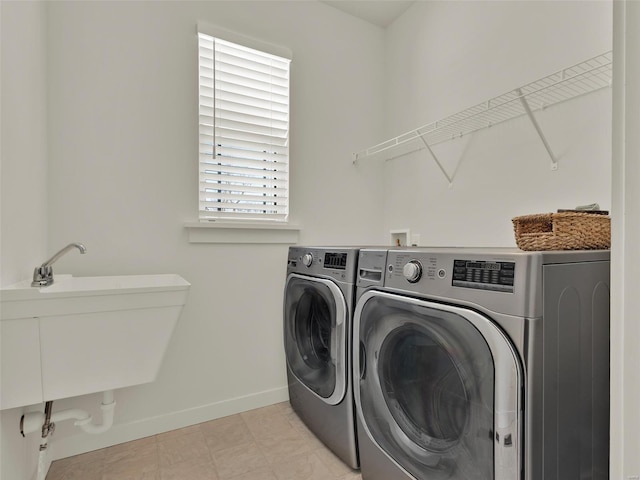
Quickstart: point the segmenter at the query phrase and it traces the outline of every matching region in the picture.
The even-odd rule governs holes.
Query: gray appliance
[[[361,249],[354,320],[354,389],[361,468],[363,480],[608,480],[609,424],[609,355],[610,251],[523,252],[513,249],[420,248],[388,250]]]
[[[290,247],[288,255],[287,275],[284,296],[284,335],[289,395],[292,408],[315,435],[340,458],[355,470],[359,465],[356,438],[351,364],[352,324],[358,248]]]

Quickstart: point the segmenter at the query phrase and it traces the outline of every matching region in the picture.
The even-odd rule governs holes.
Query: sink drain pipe
[[[44,412],[30,412],[23,415],[20,422],[20,430],[23,437],[30,433],[40,430],[42,435],[39,451],[37,475],[37,480],[44,480],[46,475],[46,454],[48,446],[48,439],[49,435],[54,433],[56,422],[60,422],[68,420],[75,420],[74,425],[80,427],[85,433],[96,434],[104,433],[113,426],[114,411],[116,403],[114,399],[113,390],[103,392],[103,399],[100,407],[102,411],[102,424],[97,425],[93,423],[93,417],[86,411],[79,409],[70,409],[52,413],[53,401],[46,401]]]
[[[54,413],[49,412],[49,423],[56,424],[54,423],[69,420],[75,420],[74,425],[79,427],[87,433],[94,434],[99,434],[105,432],[110,429],[113,424],[114,410],[116,404],[112,390],[103,392],[103,399],[100,407],[102,411],[102,424],[98,425],[93,423],[93,417],[86,411],[79,409],[69,409]],[[29,412],[22,416],[20,424],[21,432],[23,436],[43,428],[43,438],[44,436],[44,427],[47,420],[47,409],[45,406],[45,412]],[[47,402],[48,405],[54,402]]]
[[[44,421],[43,421],[41,430],[42,436],[39,449],[37,472],[37,480],[45,480],[46,474],[46,453],[48,446],[48,436],[54,432],[55,428],[55,424],[51,422],[52,407],[53,401],[48,401],[45,405]],[[22,425],[22,418],[21,420],[21,427]]]

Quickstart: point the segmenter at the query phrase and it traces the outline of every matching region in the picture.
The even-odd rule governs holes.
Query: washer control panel
[[[411,283],[415,283],[421,279],[422,275],[422,264],[417,260],[411,260],[405,264],[402,271],[404,277]]]
[[[320,276],[326,278],[330,278],[340,281],[354,282],[359,249],[347,247],[329,247],[325,248],[321,247],[290,247],[288,255],[288,260],[287,269],[288,273],[298,273],[313,276]]]
[[[515,266],[515,262],[509,262],[478,260],[454,259],[453,266],[452,284],[453,286],[513,293],[514,288]]]
[[[324,256],[324,267],[342,270],[345,270],[347,265],[347,253],[341,252],[326,252]]]
[[[301,258],[301,262],[305,267],[309,267],[313,264],[313,260],[314,258],[312,253],[305,253]]]

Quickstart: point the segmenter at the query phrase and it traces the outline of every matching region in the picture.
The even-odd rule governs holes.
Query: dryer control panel
[[[490,290],[513,293],[515,273],[515,262],[508,262],[477,260],[455,259],[453,265],[452,286]]]
[[[388,249],[386,257],[382,283],[372,281],[364,286],[361,274],[357,286],[362,287],[370,285],[390,291],[457,304],[471,305],[482,310],[520,317],[535,318],[542,316],[544,307],[541,286],[545,271],[549,272],[555,265],[586,264],[593,262],[609,262],[610,251],[564,251],[526,252],[515,248],[425,247],[413,248]],[[364,254],[361,250],[361,265],[359,269],[372,278],[379,270],[379,262],[364,263]],[[380,259],[385,259],[383,254]]]

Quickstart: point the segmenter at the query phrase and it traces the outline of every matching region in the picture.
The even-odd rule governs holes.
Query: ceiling
[[[366,21],[384,28],[388,26],[415,2],[415,0],[321,0],[322,2],[338,9],[346,13],[360,18]]]

